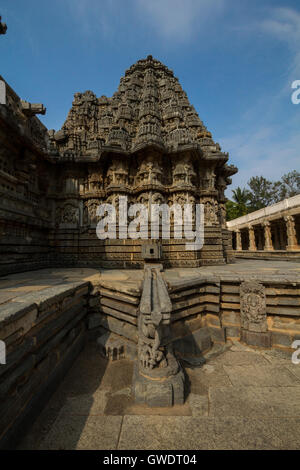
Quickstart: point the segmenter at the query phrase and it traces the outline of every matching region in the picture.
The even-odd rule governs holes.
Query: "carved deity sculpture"
[[[266,303],[265,290],[264,285],[254,280],[241,283],[240,290],[241,318],[241,326],[245,329],[251,331],[258,332],[262,332],[267,331],[267,324]]]

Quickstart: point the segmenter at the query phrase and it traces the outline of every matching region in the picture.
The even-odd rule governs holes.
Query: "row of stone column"
[[[294,216],[289,215],[284,217],[286,225],[287,239],[287,243],[286,250],[292,251],[293,250],[300,250],[300,247],[297,240],[295,221]],[[262,223],[264,230],[264,250],[269,251],[274,250],[272,238],[271,227],[271,222],[267,220]],[[249,246],[248,250],[252,251],[256,251],[257,249],[255,237],[254,226],[250,224],[247,228],[248,230],[249,242]],[[243,250],[242,245],[241,232],[238,228],[236,231],[235,229],[236,237],[236,250],[239,251]]]

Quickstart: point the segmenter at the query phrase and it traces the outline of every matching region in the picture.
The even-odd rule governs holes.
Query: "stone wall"
[[[24,435],[26,427],[42,408],[66,373],[84,345],[86,334],[86,319],[88,303],[89,282],[76,282],[43,289],[37,293],[31,292],[1,308],[0,319],[0,339],[6,343],[6,365],[0,366],[0,448],[6,448],[13,444],[20,434]]]
[[[7,448],[17,437],[19,432],[24,433],[26,426],[41,409],[66,373],[83,346],[87,333],[90,340],[97,340],[102,353],[109,359],[116,360],[124,357],[132,360],[137,357],[140,310],[143,281],[122,281],[97,280],[93,286],[90,282],[67,283],[17,297],[0,310],[0,340],[5,341],[7,352],[6,365],[0,365],[0,447]],[[216,344],[223,345],[229,340],[236,339],[255,347],[282,349],[290,351],[294,340],[300,339],[300,281],[291,275],[289,279],[274,275],[264,275],[257,279],[227,273],[220,277],[215,275],[199,276],[185,280],[170,280],[167,284],[170,301],[170,334],[164,346],[172,345],[177,357],[189,360],[200,358]],[[167,274],[162,273],[162,278],[167,279]]]
[[[51,171],[48,163],[44,157],[47,130],[35,115],[34,109],[28,109],[29,103],[22,102],[16,94],[0,76],[0,81],[5,84],[6,98],[6,104],[0,104],[0,260],[0,275],[33,269],[38,269],[49,265],[52,253],[49,243],[49,232],[51,217],[51,209],[46,199],[47,190],[50,183]]]

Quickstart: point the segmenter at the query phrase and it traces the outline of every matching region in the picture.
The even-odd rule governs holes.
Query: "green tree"
[[[267,179],[262,176],[257,176],[251,178],[247,183],[250,189],[249,196],[251,211],[255,211],[270,205],[278,201],[279,182],[273,182]]]
[[[245,188],[243,189],[239,187],[236,188],[236,189],[232,191],[233,195],[234,202],[242,206],[247,206],[247,205],[249,202],[250,192],[246,189]]]
[[[300,174],[298,171],[294,170],[282,176],[281,180],[279,183],[279,192],[280,200],[294,196],[298,194],[300,194]]]
[[[244,189],[238,187],[232,191],[233,195],[233,201],[229,200],[227,201],[226,206],[227,216],[227,220],[231,220],[241,216],[246,215],[249,211],[249,196],[250,194],[248,190],[244,188]]]

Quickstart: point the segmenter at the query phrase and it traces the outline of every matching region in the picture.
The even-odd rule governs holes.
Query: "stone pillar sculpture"
[[[270,251],[274,250],[272,242],[271,229],[271,225],[269,221],[265,221],[264,226],[264,231],[265,241],[264,250],[269,251]]]
[[[184,403],[184,374],[180,365],[173,354],[172,345],[170,341],[170,321],[172,306],[164,279],[163,280],[159,267],[151,265],[145,267],[144,283],[139,311],[138,326],[138,357],[135,367],[133,379],[133,387],[135,399],[137,403],[144,403],[150,406],[156,406],[165,407]]]
[[[294,217],[290,215],[284,217],[285,223],[286,221],[287,239],[288,243],[286,249],[290,251],[296,250],[300,250],[300,247],[298,243],[297,238],[295,224]]]
[[[7,28],[7,27],[6,23],[1,22],[1,18],[2,19],[0,15],[0,35],[2,35],[6,34]]]
[[[236,251],[242,251],[242,246],[241,233],[239,229],[235,231],[236,235]]]
[[[249,241],[249,250],[254,251],[258,250],[257,249],[256,245],[254,229],[253,226],[249,225],[248,227]]]
[[[255,280],[241,282],[240,288],[240,303],[241,325],[241,340],[250,345],[256,346],[267,347],[271,347],[271,335],[268,329],[267,321],[265,289],[263,284]]]

